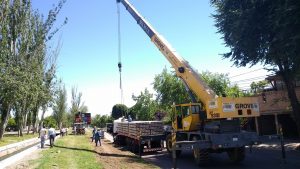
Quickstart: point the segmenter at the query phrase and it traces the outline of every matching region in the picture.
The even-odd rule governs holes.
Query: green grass
[[[34,168],[45,169],[51,168],[70,169],[84,169],[96,169],[103,168],[101,164],[97,163],[95,152],[93,149],[93,147],[87,139],[89,135],[88,134],[79,136],[69,135],[59,139],[55,140],[55,146],[41,152],[42,154],[40,158],[36,160],[30,162],[30,166],[37,166]]]
[[[1,139],[3,140],[0,140],[0,147],[3,146],[14,143],[23,141],[29,139],[36,137],[38,137],[38,134],[34,134],[34,135],[31,133],[27,135],[26,133],[23,133],[23,137],[18,137],[18,135],[14,134],[9,134],[3,135],[5,136]]]

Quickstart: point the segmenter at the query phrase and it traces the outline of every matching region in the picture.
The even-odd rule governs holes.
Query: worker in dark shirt
[[[95,134],[95,141],[97,147],[98,145],[98,141],[100,146],[101,146],[101,141],[102,131],[98,128]]]

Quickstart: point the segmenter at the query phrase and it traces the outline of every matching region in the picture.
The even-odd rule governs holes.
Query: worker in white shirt
[[[43,126],[40,131],[41,147],[42,148],[44,148],[44,146],[46,138],[46,130]]]

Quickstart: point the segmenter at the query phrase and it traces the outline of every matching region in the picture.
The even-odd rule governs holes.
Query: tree
[[[219,73],[214,73],[207,71],[203,72],[202,71],[201,75],[204,80],[208,85],[216,94],[220,96],[233,97],[239,97],[243,95],[243,93],[242,93],[237,85],[232,85],[229,78],[227,74]]]
[[[153,87],[157,94],[156,98],[158,102],[162,105],[168,105],[168,107],[174,103],[177,104],[191,102],[191,100],[185,89],[183,82],[176,76],[175,72],[169,73],[167,69],[165,68],[161,73],[155,76],[153,84]]]
[[[155,114],[158,109],[158,105],[156,101],[154,100],[153,99],[153,94],[152,94],[146,89],[138,96],[134,96],[133,94],[132,98],[135,102],[136,101],[135,105],[130,108],[132,113],[135,115],[136,119],[141,120],[154,120],[155,118]]]
[[[42,77],[41,91],[38,96],[39,100],[36,103],[35,107],[33,111],[34,123],[36,123],[36,119],[38,119],[38,112],[40,108],[42,109],[42,113],[40,122],[39,123],[39,129],[43,126],[43,122],[44,116],[47,110],[47,108],[52,106],[55,93],[55,89],[57,81],[56,78],[56,68],[57,70],[56,62],[60,49],[60,45],[58,44],[55,50],[51,51],[47,58],[47,62],[45,62],[44,71]]]
[[[9,118],[7,125],[6,129],[7,128],[11,129],[8,131],[12,130],[15,130],[17,127],[16,123],[14,118]]]
[[[96,115],[96,116],[92,118],[92,126],[96,126],[102,128],[104,128],[106,125],[106,123],[112,123],[113,121],[111,116],[106,115],[102,115],[102,116],[99,114]]]
[[[45,118],[44,121],[44,126],[47,127],[52,128],[50,127],[54,128],[57,128],[57,123],[54,117],[53,116],[49,116]]]
[[[123,116],[126,116],[127,115],[127,111],[128,109],[126,105],[121,104],[117,104],[113,106],[112,111],[111,117],[114,119],[117,119]]]
[[[72,124],[74,122],[75,114],[79,113],[79,112],[83,113],[87,113],[88,112],[88,108],[85,104],[84,106],[84,102],[82,102],[82,92],[78,92],[77,87],[75,86],[72,87],[71,96],[71,108],[69,110],[67,121],[68,124]]]
[[[61,84],[58,89],[57,94],[57,96],[54,100],[53,111],[53,116],[56,121],[59,128],[60,129],[62,128],[62,124],[65,117],[66,117],[67,107],[67,93],[64,85]]]
[[[253,82],[250,84],[251,92],[255,94],[256,94],[263,91],[263,89],[267,86],[268,82],[266,80],[262,80],[264,81]]]
[[[79,109],[81,113],[87,113],[88,112],[88,108],[85,104],[84,106],[84,102],[80,107]]]
[[[82,94],[80,91],[78,94],[77,88],[78,87],[74,86],[72,88],[72,95],[71,106],[70,111],[73,116],[77,113],[83,110],[86,111],[89,109],[85,106],[84,107],[84,103],[82,103],[81,96],[82,98]]]
[[[26,123],[30,126],[34,114],[32,111],[38,112],[37,103],[40,99],[42,76],[44,71],[47,70],[45,66],[46,59],[46,43],[59,29],[52,30],[53,24],[55,23],[56,17],[62,7],[64,1],[60,1],[59,5],[49,12],[48,18],[44,21],[42,15],[32,9],[30,1],[25,1],[13,0],[11,1],[1,1],[0,10],[1,21],[0,22],[0,103],[1,118],[0,127],[0,140],[2,139],[5,126],[6,126],[9,115],[12,110],[15,112],[16,120],[19,130],[19,134],[22,135],[22,130]],[[27,123],[27,119],[29,119],[29,123]]]
[[[293,111],[292,114],[296,122],[299,134],[300,136],[300,105],[295,92],[295,85],[294,81],[296,77],[300,72],[300,24],[299,20],[300,16],[300,1],[296,0],[266,0],[262,1],[258,0],[250,1],[213,0],[211,1],[212,5],[216,8],[216,12],[213,16],[215,19],[218,32],[222,34],[226,45],[230,48],[230,52],[223,54],[224,58],[230,58],[236,66],[254,65],[260,62],[261,64],[273,66],[273,71],[274,71],[283,78],[284,83],[286,84],[288,96],[290,100]]]
[[[96,116],[92,118],[92,120],[91,125],[94,126],[100,126],[100,123],[101,119],[100,121],[101,116],[102,115],[98,114]]]
[[[74,118],[76,118],[69,112],[67,112],[65,118],[63,120],[63,124],[67,127],[68,127],[72,126],[74,122]]]

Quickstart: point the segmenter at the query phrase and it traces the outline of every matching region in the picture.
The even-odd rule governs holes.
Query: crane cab
[[[202,107],[200,103],[190,103],[186,104],[182,104],[173,106],[173,113],[172,126],[175,130],[180,131],[195,131],[200,129],[202,121],[206,119],[206,114]]]

